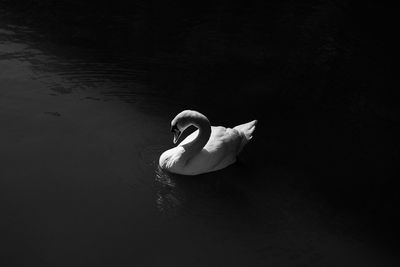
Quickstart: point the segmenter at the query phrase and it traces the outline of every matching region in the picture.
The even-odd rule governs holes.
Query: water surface
[[[281,165],[279,160],[292,160],[285,153],[290,145],[297,144],[300,150],[307,147],[301,137],[308,136],[303,128],[296,128],[296,123],[277,123],[286,116],[279,110],[260,121],[260,127],[253,143],[245,150],[239,163],[219,172],[190,178],[163,173],[157,166],[158,156],[172,145],[172,137],[169,132],[169,122],[176,112],[193,104],[204,108],[220,124],[242,123],[235,115],[235,109],[241,120],[248,116],[235,107],[226,107],[227,114],[213,104],[221,99],[211,99],[209,103],[200,103],[183,92],[166,91],[140,79],[146,71],[145,59],[133,62],[103,50],[93,50],[57,45],[41,40],[32,29],[2,22],[0,26],[0,143],[1,150],[0,161],[0,242],[2,250],[1,265],[6,266],[161,266],[382,266],[389,263],[390,257],[380,245],[358,228],[362,219],[338,208],[332,208],[327,198],[322,197],[308,181],[323,179],[295,165]],[[308,128],[323,132],[330,127],[321,123],[309,122]],[[295,141],[280,135],[288,131],[295,131],[300,137]],[[352,141],[338,135],[345,143]],[[257,107],[248,112],[253,116]],[[265,153],[268,149],[276,154]]]

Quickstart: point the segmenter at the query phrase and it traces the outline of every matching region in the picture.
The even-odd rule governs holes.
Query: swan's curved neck
[[[185,148],[185,158],[188,160],[192,158],[195,155],[200,152],[207,143],[210,137],[211,133],[211,127],[210,123],[206,117],[204,116],[200,116],[202,117],[195,117],[191,119],[191,123],[188,125],[192,125],[198,128],[199,131],[197,137],[189,143],[183,145],[181,146]]]

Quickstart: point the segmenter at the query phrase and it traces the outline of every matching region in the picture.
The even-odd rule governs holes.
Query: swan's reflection
[[[176,189],[176,183],[173,181],[172,174],[168,173],[164,171],[158,166],[156,170],[156,180],[155,178],[156,186],[156,206],[160,212],[167,215],[174,214],[177,209],[181,204],[181,201]]]
[[[159,167],[156,168],[156,176],[155,180],[156,198],[155,202],[158,210],[166,216],[171,216],[182,215],[186,216],[208,218],[213,217],[215,218],[233,213],[236,213],[246,206],[248,199],[244,191],[244,184],[241,180],[247,174],[242,171],[240,166],[235,165],[224,170],[217,172],[196,176],[189,177],[170,173],[163,170]]]

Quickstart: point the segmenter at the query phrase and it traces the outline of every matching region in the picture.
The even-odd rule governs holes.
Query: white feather
[[[188,126],[193,125],[200,128],[188,136],[177,146],[164,152],[160,157],[159,162],[160,167],[171,172],[186,175],[197,175],[222,169],[230,165],[236,161],[236,157],[253,136],[257,120],[252,121],[244,124],[239,125],[233,128],[227,128],[220,126],[211,126],[207,118],[199,112],[195,111],[185,110],[177,115],[171,123],[177,126],[184,131]]]

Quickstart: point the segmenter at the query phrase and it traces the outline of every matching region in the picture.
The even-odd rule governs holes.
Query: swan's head
[[[173,143],[176,144],[179,139],[180,136],[182,132],[179,129],[176,124],[175,125],[171,125],[171,132],[172,132],[174,136]]]
[[[175,117],[171,122],[171,131],[174,135],[174,139],[173,141],[175,145],[178,142],[181,135],[189,126],[193,125],[199,128],[201,124],[205,123],[209,125],[209,121],[208,120],[204,115],[196,111],[190,110],[185,110],[176,115]]]

